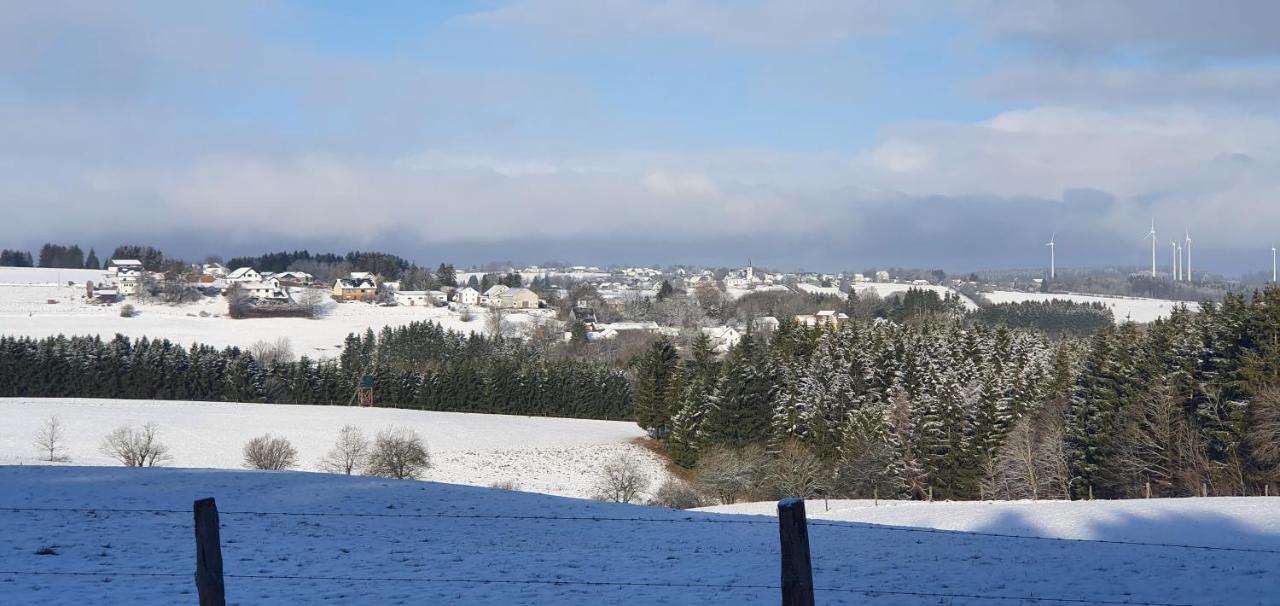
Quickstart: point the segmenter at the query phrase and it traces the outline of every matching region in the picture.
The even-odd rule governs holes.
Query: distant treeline
[[[8,249],[0,250],[0,266],[7,267],[31,267],[34,265],[32,257],[29,252]]]
[[[1087,336],[1114,324],[1114,316],[1111,310],[1100,302],[1085,303],[1056,299],[1046,301],[1026,301],[995,304],[983,308],[976,312],[974,317],[978,322],[1015,328],[1040,330],[1052,336],[1072,335]]]
[[[547,359],[520,341],[454,333],[432,323],[417,323],[348,337],[338,360],[315,361],[308,358],[263,365],[248,352],[237,348],[218,349],[199,344],[184,348],[167,340],[59,336],[41,339],[0,337],[0,397],[83,397],[257,402],[338,405],[350,403],[355,390],[367,377],[373,381],[375,405],[417,409],[605,419],[631,419],[632,389],[622,371],[589,362]]]
[[[261,272],[303,271],[311,274],[321,281],[329,281],[353,271],[373,273],[387,280],[401,281],[401,290],[423,290],[436,288],[440,286],[456,286],[456,272],[452,264],[440,264],[435,273],[390,253],[354,251],[341,255],[329,253],[312,253],[306,250],[269,253],[258,256],[245,256],[232,258],[226,264],[228,268],[251,267]]]
[[[6,249],[0,252],[0,266],[56,268],[67,269],[102,269],[105,265],[105,260],[100,260],[94,248],[90,247],[87,256],[78,244],[65,245],[49,243],[44,243],[39,251],[38,262],[34,262],[31,253],[23,251]],[[116,248],[108,259],[132,259],[141,261],[148,271],[164,271],[181,262],[167,256],[161,251],[151,246],[133,245],[124,245]]]

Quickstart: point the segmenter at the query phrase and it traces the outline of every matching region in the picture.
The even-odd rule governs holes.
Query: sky
[[[0,25],[0,248],[36,249],[46,240],[109,250],[120,243],[152,244],[190,259],[292,249],[389,251],[426,264],[502,260],[605,265],[690,263],[836,271],[888,266],[938,267],[949,271],[1036,267],[1049,262],[1045,242],[1055,237],[1059,267],[1150,264],[1149,223],[1156,221],[1159,264],[1172,264],[1171,241],[1191,232],[1196,267],[1234,274],[1269,269],[1272,241],[1280,241],[1280,81],[1280,3],[1268,1],[1044,0],[514,0],[351,3],[229,0],[201,4],[158,1],[19,0],[7,3]]]

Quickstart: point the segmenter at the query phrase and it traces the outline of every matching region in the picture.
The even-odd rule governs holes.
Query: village
[[[721,353],[735,346],[748,329],[772,330],[781,320],[771,314],[739,319],[716,311],[752,294],[796,295],[822,304],[785,316],[802,325],[838,328],[848,317],[841,309],[850,290],[862,296],[888,297],[917,287],[963,298],[954,288],[964,282],[955,279],[939,285],[920,277],[897,279],[886,269],[865,273],[770,272],[749,264],[737,269],[566,266],[562,267],[528,266],[493,272],[464,271],[434,289],[405,289],[400,281],[365,271],[351,271],[327,281],[303,271],[270,272],[248,267],[228,267],[218,262],[184,265],[181,271],[148,271],[138,259],[108,259],[99,278],[85,282],[85,301],[104,306],[137,302],[182,304],[225,298],[229,307],[239,304],[261,316],[311,316],[326,305],[366,305],[372,308],[424,308],[449,312],[464,321],[481,318],[486,332],[525,338],[574,338],[575,326],[587,341],[607,340],[631,333],[657,334],[675,338],[702,333],[709,337]]]

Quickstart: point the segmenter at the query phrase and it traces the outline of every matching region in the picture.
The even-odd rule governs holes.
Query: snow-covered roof
[[[250,272],[257,273],[252,267],[240,267],[231,272],[227,277],[230,279],[234,279],[243,278],[249,275]]]
[[[119,266],[142,266],[143,264],[139,260],[129,259],[111,259],[109,262],[110,265]]]

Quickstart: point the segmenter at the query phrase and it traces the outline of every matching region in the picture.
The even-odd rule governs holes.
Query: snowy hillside
[[[1129,320],[1140,323],[1152,322],[1159,318],[1168,316],[1172,309],[1183,302],[1158,299],[1094,295],[1035,293],[1029,293],[1013,291],[994,291],[989,293],[984,293],[984,297],[994,303],[1005,303],[1027,301],[1046,301],[1054,299],[1072,301],[1080,303],[1101,303],[1111,309],[1117,323]],[[1190,310],[1198,310],[1198,303],[1185,303]]]
[[[225,317],[226,303],[222,297],[211,297],[195,303],[176,305],[130,301],[140,313],[134,318],[123,318],[119,316],[120,305],[102,306],[86,303],[84,283],[89,280],[102,281],[103,271],[0,267],[0,334],[37,337],[59,335],[98,335],[109,338],[118,333],[133,337],[165,338],[185,346],[197,342],[218,347],[233,346],[246,347],[260,340],[272,341],[281,337],[289,337],[295,354],[319,358],[337,356],[345,337],[350,333],[429,320],[458,332],[483,332],[487,330],[484,313],[478,312],[471,321],[465,323],[457,312],[435,307],[383,307],[362,303],[337,304],[326,297],[324,317],[320,319],[284,318],[233,320]]]
[[[815,519],[974,532],[987,532],[1045,537],[1179,543],[1209,546],[1280,549],[1280,498],[1200,498],[1109,501],[1058,501],[934,502],[881,500],[877,503],[870,500],[815,500],[807,503],[809,518]],[[775,503],[762,502],[709,507],[701,511],[775,516]],[[1181,521],[1222,519],[1222,524],[1182,524]],[[1170,533],[1171,526],[1179,526],[1177,533]]]
[[[860,283],[855,285],[856,292],[874,291],[879,297],[884,298],[897,294],[904,293],[912,289],[930,290],[936,292],[940,298],[949,295],[958,296],[962,305],[968,310],[972,311],[978,308],[976,304],[966,296],[948,287],[932,285],[915,285],[904,283]]]
[[[53,414],[63,420],[71,465],[119,465],[97,450],[105,434],[122,425],[159,424],[161,440],[170,447],[175,467],[241,469],[243,445],[252,438],[267,433],[287,438],[298,451],[300,470],[318,470],[318,462],[332,447],[342,425],[353,424],[369,436],[390,425],[413,428],[423,436],[431,452],[434,466],[426,477],[443,482],[488,486],[497,482],[512,481],[522,490],[589,498],[601,465],[622,454],[634,456],[655,487],[665,475],[660,458],[629,442],[645,434],[633,423],[623,422],[352,407],[116,400],[0,398],[0,464],[38,464],[33,440],[41,424]]]
[[[318,474],[196,470],[53,467],[0,467],[0,537],[0,595],[13,604],[177,604],[194,602],[191,504],[194,499],[215,496],[220,510],[222,547],[229,604],[363,603],[406,604],[778,604],[778,531],[774,518],[680,512],[425,482],[403,482]],[[1280,569],[1280,536],[1259,534],[1246,540],[1272,551],[1216,551],[1168,547],[1008,538],[972,534],[904,532],[899,528],[811,520],[810,537],[818,604],[967,605],[986,604],[1122,603],[1274,605],[1275,578]],[[1088,503],[1090,512],[1113,523],[1102,528],[1103,537],[1126,537],[1134,527],[1172,543],[1218,535],[1215,545],[1236,544],[1258,516],[1276,519],[1279,499],[1203,499],[1194,509],[1173,507],[1138,517],[1105,502]],[[977,502],[949,509],[940,519],[990,507]]]

